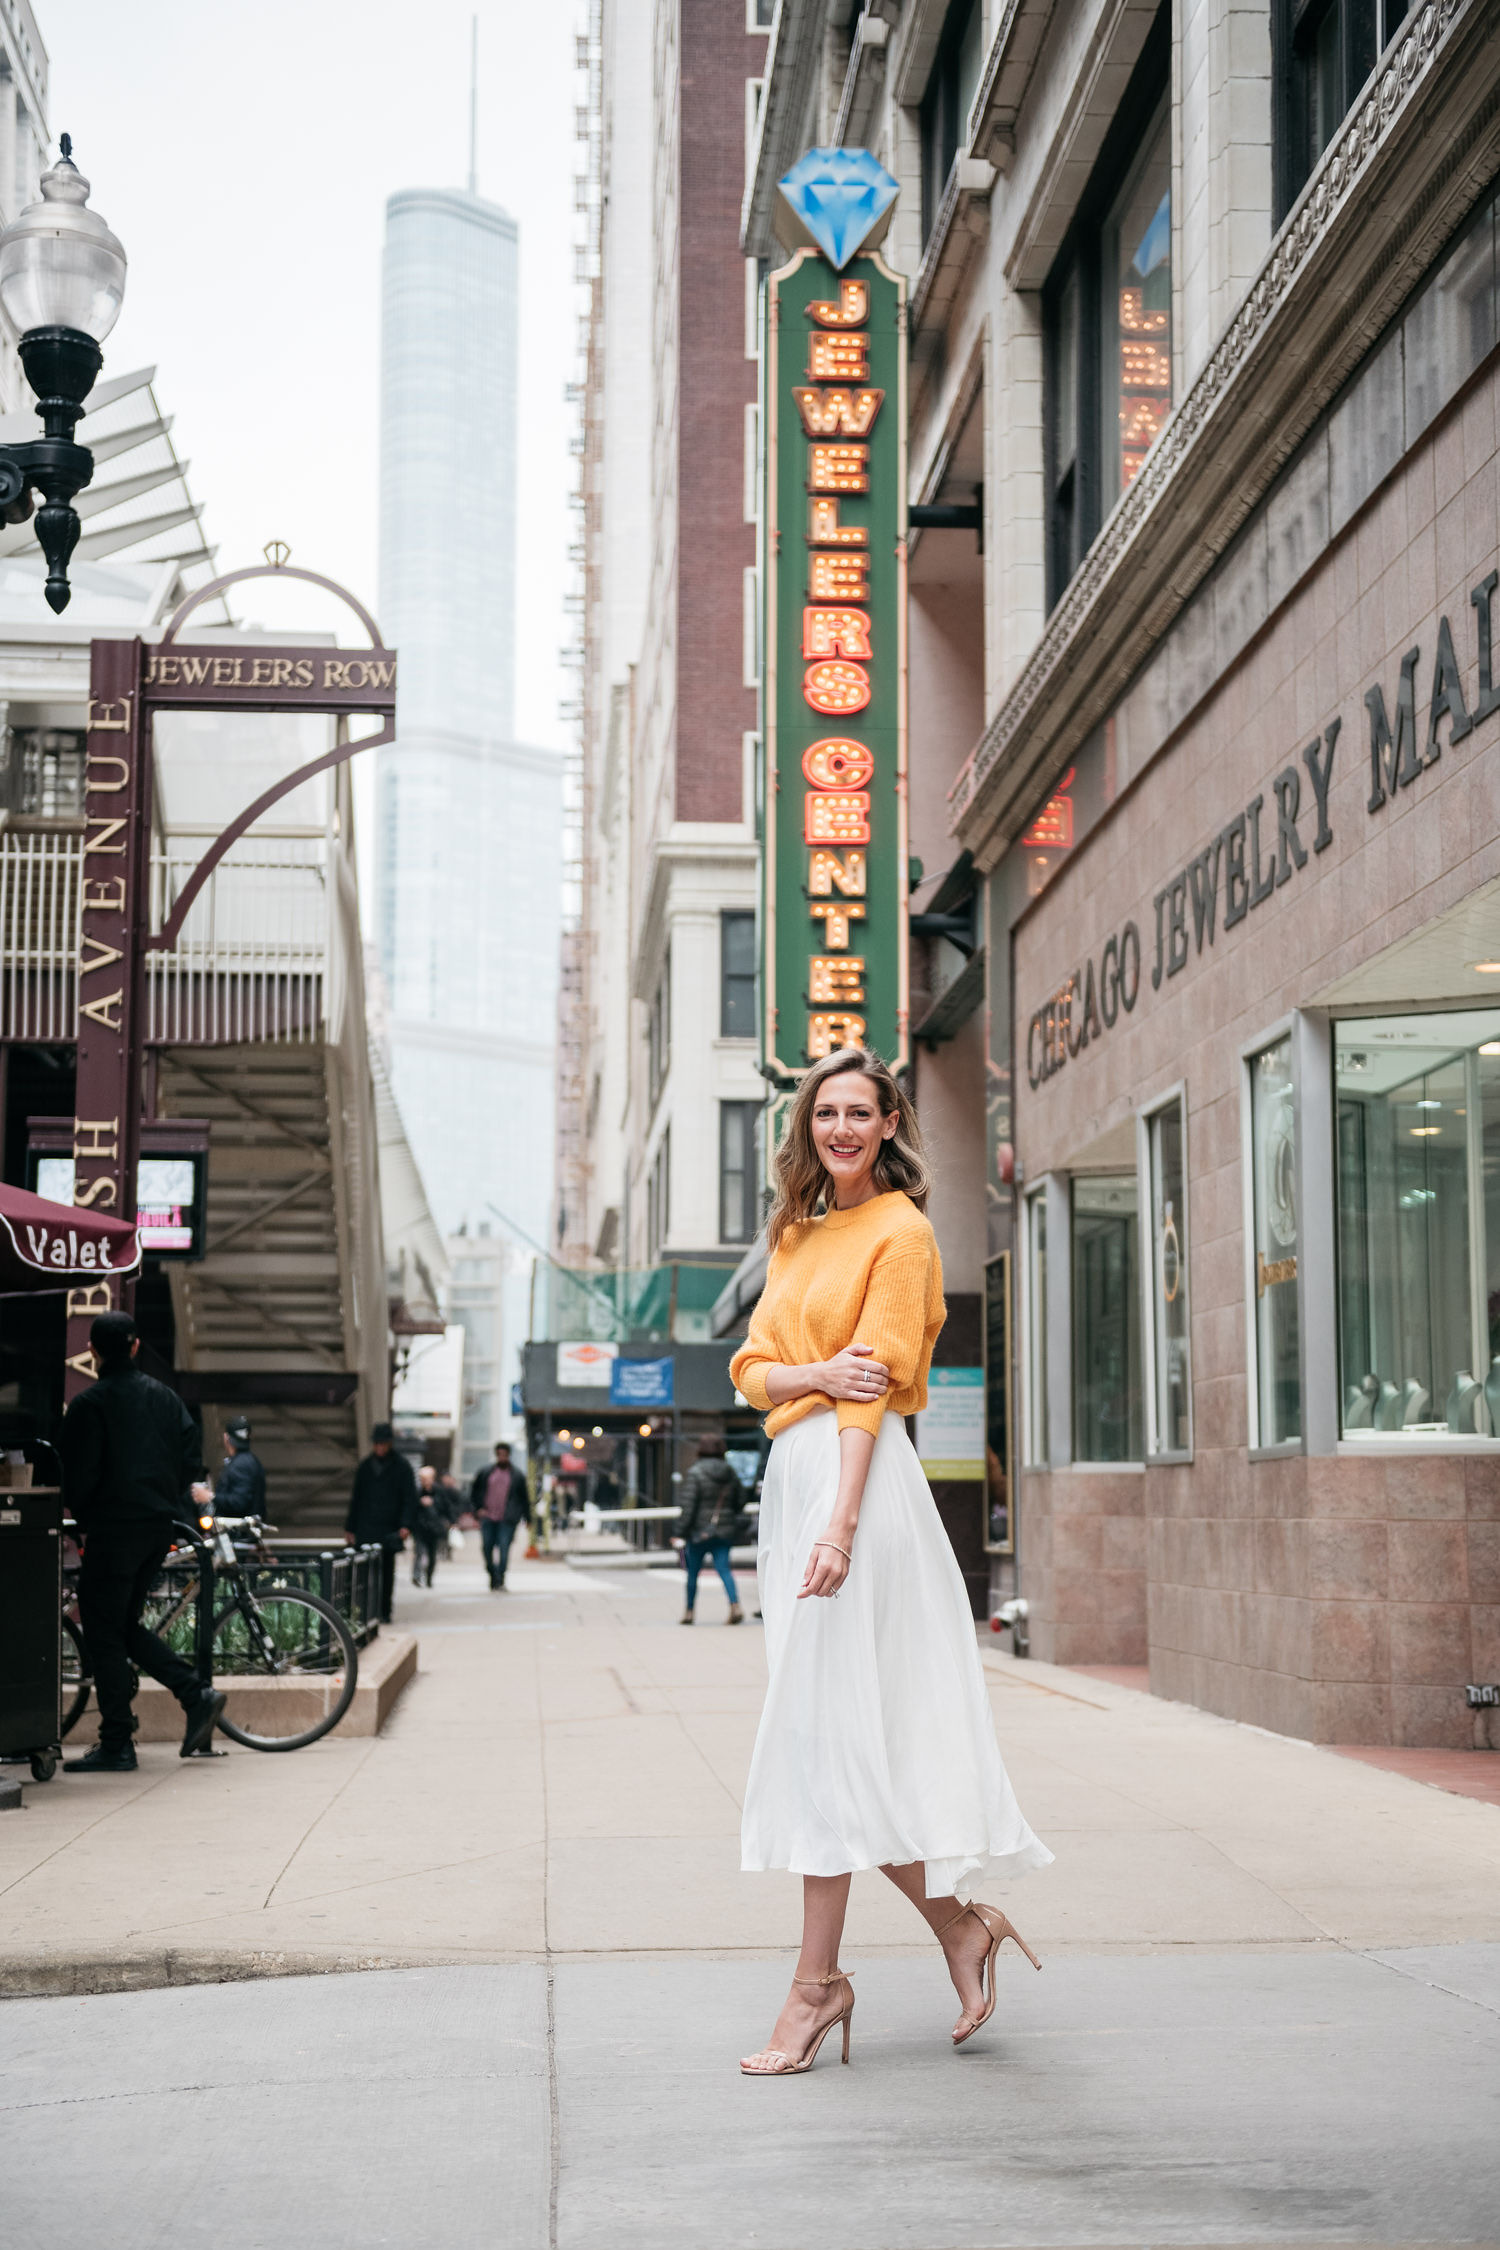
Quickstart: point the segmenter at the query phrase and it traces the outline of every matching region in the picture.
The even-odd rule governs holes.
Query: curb
[[[327,1954],[274,1951],[224,1953],[175,1949],[91,1957],[0,1956],[0,1999],[83,1996],[205,1984],[249,1982],[275,1978],[351,1974],[375,1970],[466,1965],[464,1955],[385,1951]]]

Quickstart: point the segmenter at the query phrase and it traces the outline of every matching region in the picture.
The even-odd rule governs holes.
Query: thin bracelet
[[[836,1551],[842,1554],[852,1567],[852,1554],[830,1539],[822,1539],[813,1543],[815,1547],[831,1547]]]

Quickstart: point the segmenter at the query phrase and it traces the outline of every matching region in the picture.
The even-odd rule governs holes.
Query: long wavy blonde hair
[[[885,1062],[865,1047],[839,1048],[810,1069],[799,1085],[774,1162],[777,1190],[767,1221],[767,1248],[774,1253],[788,1229],[812,1219],[822,1199],[832,1205],[834,1185],[815,1148],[811,1116],[830,1078],[850,1072],[865,1075],[874,1085],[882,1118],[898,1117],[895,1135],[882,1142],[872,1175],[877,1192],[902,1191],[924,1212],[931,1189],[931,1174],[914,1107]]]

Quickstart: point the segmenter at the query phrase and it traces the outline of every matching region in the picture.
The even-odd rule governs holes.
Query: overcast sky
[[[376,607],[380,264],[386,196],[407,186],[463,185],[468,163],[469,0],[33,0],[51,62],[50,129],[70,132],[98,208],[125,243],[130,269],[124,312],[106,347],[105,375],[150,363],[222,571],[256,561],[273,536],[290,542],[294,561],[334,576]],[[571,282],[574,10],[569,0],[479,0],[479,189],[520,221],[521,327],[517,729],[523,739],[560,745],[559,703],[569,420],[561,391],[571,376],[576,302]],[[270,623],[333,623],[331,612],[286,586],[280,609],[259,595],[240,614]]]

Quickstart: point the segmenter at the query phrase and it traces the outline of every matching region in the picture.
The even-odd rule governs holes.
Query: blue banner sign
[[[674,1397],[674,1359],[670,1356],[649,1359],[617,1357],[612,1363],[610,1370],[610,1401],[613,1406],[671,1407]]]

